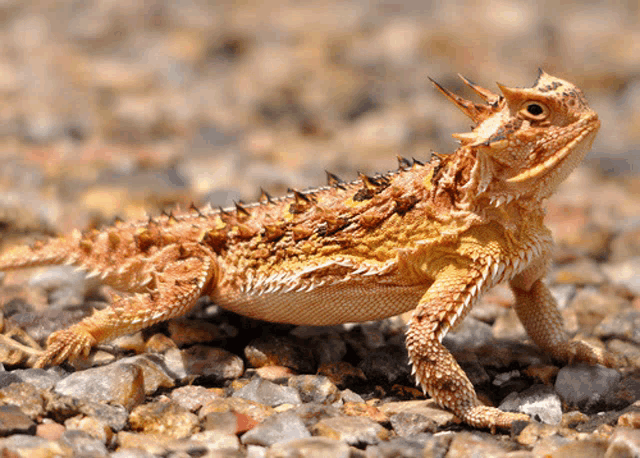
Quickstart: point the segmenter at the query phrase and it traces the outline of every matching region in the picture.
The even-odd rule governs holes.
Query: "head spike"
[[[538,69],[538,74],[536,79],[533,85],[533,87],[537,86],[541,79],[545,78],[545,77],[549,76],[540,66]]]
[[[452,137],[458,140],[459,140],[462,145],[466,145],[473,142],[477,140],[478,136],[476,133],[472,132],[466,132],[464,133],[456,133],[452,134]]]
[[[515,98],[519,96],[519,90],[515,88],[510,88],[499,83],[496,83],[502,93],[507,100],[507,101],[512,100]]]
[[[500,97],[499,95],[489,90],[479,86],[474,83],[460,74],[457,76],[471,89],[479,96],[485,101],[490,104],[498,103]]]
[[[476,104],[457,95],[449,91],[430,78],[429,78],[436,88],[461,110],[465,115],[472,119],[475,123],[479,123],[488,117],[492,113],[491,106]]]

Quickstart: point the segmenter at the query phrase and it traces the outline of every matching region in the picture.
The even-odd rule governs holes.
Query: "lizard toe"
[[[47,341],[47,348],[39,358],[34,365],[35,368],[42,368],[53,365],[58,365],[68,360],[73,359],[81,355],[88,356],[91,348],[95,343],[94,337],[86,331],[79,331],[76,329],[71,328],[69,329],[57,331],[50,336]]]
[[[578,363],[586,363],[592,365],[598,364],[615,369],[623,367],[627,365],[624,358],[613,353],[582,340],[576,339],[567,343],[567,359],[569,364]]]
[[[502,411],[494,407],[484,406],[475,406],[465,412],[462,416],[462,420],[475,427],[482,428],[487,428],[493,431],[497,429],[503,430],[507,430],[511,428],[514,422],[518,421],[531,422],[530,416],[522,413],[506,412]]]

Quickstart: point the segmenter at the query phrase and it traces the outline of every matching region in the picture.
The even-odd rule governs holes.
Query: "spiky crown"
[[[590,148],[600,124],[597,114],[589,108],[582,92],[571,83],[552,76],[541,70],[532,88],[511,88],[498,84],[501,95],[480,87],[461,76],[463,82],[484,100],[485,104],[478,104],[455,95],[434,82],[435,86],[464,113],[477,124],[471,132],[452,135],[462,143],[456,154],[461,158],[449,162],[455,167],[462,157],[473,158],[473,169],[468,175],[468,181],[461,186],[468,191],[462,202],[468,207],[480,199],[488,199],[492,205],[498,206],[522,196],[536,201],[549,196],[583,158]]]

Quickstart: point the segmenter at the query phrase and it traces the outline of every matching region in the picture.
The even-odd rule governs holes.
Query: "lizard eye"
[[[523,106],[519,112],[526,118],[535,121],[539,121],[543,120],[549,116],[549,110],[546,106],[539,102],[535,101],[527,101]]]

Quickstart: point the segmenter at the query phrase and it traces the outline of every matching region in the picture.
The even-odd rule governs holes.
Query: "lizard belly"
[[[233,294],[214,293],[210,296],[219,306],[244,316],[267,321],[304,325],[331,325],[352,322],[359,322],[382,319],[402,313],[415,308],[428,285],[401,285],[336,283],[336,284],[319,286],[310,290],[256,294],[240,292]]]

